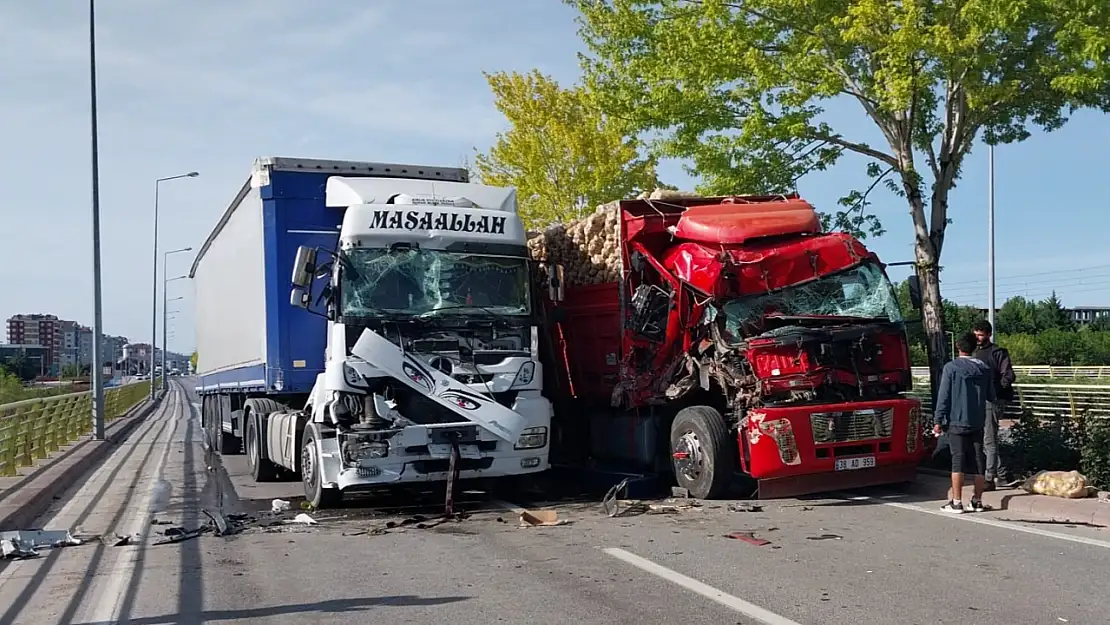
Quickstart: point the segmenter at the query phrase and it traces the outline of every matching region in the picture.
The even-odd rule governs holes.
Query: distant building
[[[1078,324],[1082,325],[1091,323],[1101,318],[1110,318],[1110,306],[1078,306],[1080,307],[1069,308],[1068,311],[1073,321]]]
[[[46,362],[50,356],[50,350],[43,346],[37,345],[12,344],[0,344],[0,364],[4,364],[10,367],[19,360],[23,361],[24,370],[14,372],[24,377],[31,378],[48,374]]]
[[[9,345],[38,346],[45,348],[42,353],[42,375],[56,375],[61,365],[61,358],[63,341],[62,328],[62,322],[56,315],[36,314],[20,314],[9,318],[6,323],[7,338]]]

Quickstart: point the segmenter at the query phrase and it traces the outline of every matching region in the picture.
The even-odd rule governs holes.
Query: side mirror
[[[296,307],[308,309],[311,303],[311,293],[305,289],[298,287],[292,289],[290,296],[290,304]]]
[[[314,247],[300,246],[298,248],[293,270],[292,281],[293,286],[302,289],[306,289],[311,286],[316,270],[316,258],[317,252]]]
[[[561,302],[564,298],[564,281],[563,283],[564,271],[563,266],[556,264],[548,267],[548,272],[549,298],[554,302]]]
[[[922,292],[920,282],[917,275],[911,275],[908,279],[908,287],[911,306],[915,309],[921,310],[923,305],[922,298]]]

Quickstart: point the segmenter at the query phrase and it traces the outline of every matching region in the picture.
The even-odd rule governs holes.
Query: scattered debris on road
[[[827,533],[813,536],[806,536],[807,540],[812,540],[816,541],[825,540],[842,540],[842,536],[835,534]]]
[[[763,512],[763,506],[752,502],[745,502],[728,503],[727,509],[731,512]]]
[[[756,536],[754,531],[737,531],[725,535],[726,538],[738,540],[757,546],[771,545],[771,541],[761,538]]]
[[[37,557],[40,549],[82,545],[83,541],[72,536],[71,532],[67,530],[18,530],[0,532],[0,559],[25,559]]]
[[[310,525],[318,525],[317,521],[309,515],[304,513],[300,513],[294,518],[292,522],[297,524]]]
[[[557,511],[553,509],[538,509],[536,510],[524,510],[520,512],[519,518],[521,527],[547,527],[565,525],[571,524],[569,520],[559,519]]]
[[[287,511],[291,509],[291,503],[288,501],[280,499],[274,499],[271,503],[271,513],[278,514]]]

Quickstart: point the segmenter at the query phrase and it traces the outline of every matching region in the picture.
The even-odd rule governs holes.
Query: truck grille
[[[894,416],[893,408],[884,409],[866,409],[854,411],[824,412],[811,414],[811,426],[815,443],[835,443],[875,439],[889,437],[892,432]]]

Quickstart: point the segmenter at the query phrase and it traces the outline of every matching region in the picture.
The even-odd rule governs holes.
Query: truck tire
[[[672,424],[670,436],[673,468],[678,485],[687,489],[693,497],[701,499],[713,499],[719,497],[727,488],[735,470],[736,442],[729,437],[727,424],[719,411],[711,406],[688,406],[678,412]]]
[[[306,501],[315,509],[321,509],[335,507],[341,504],[343,497],[343,492],[338,489],[324,488],[320,467],[320,461],[316,446],[317,434],[315,424],[310,422],[305,428],[302,439],[300,469],[305,492]]]
[[[218,435],[217,438],[217,450],[223,455],[236,455],[242,453],[242,441],[233,433],[223,432],[222,421],[217,426]],[[237,410],[232,412],[233,423],[242,423],[243,417],[243,411]]]
[[[276,481],[279,473],[278,467],[271,462],[263,451],[263,440],[262,433],[264,429],[261,422],[264,416],[252,412],[248,414],[245,433],[246,451],[251,474],[255,482],[269,482]]]

